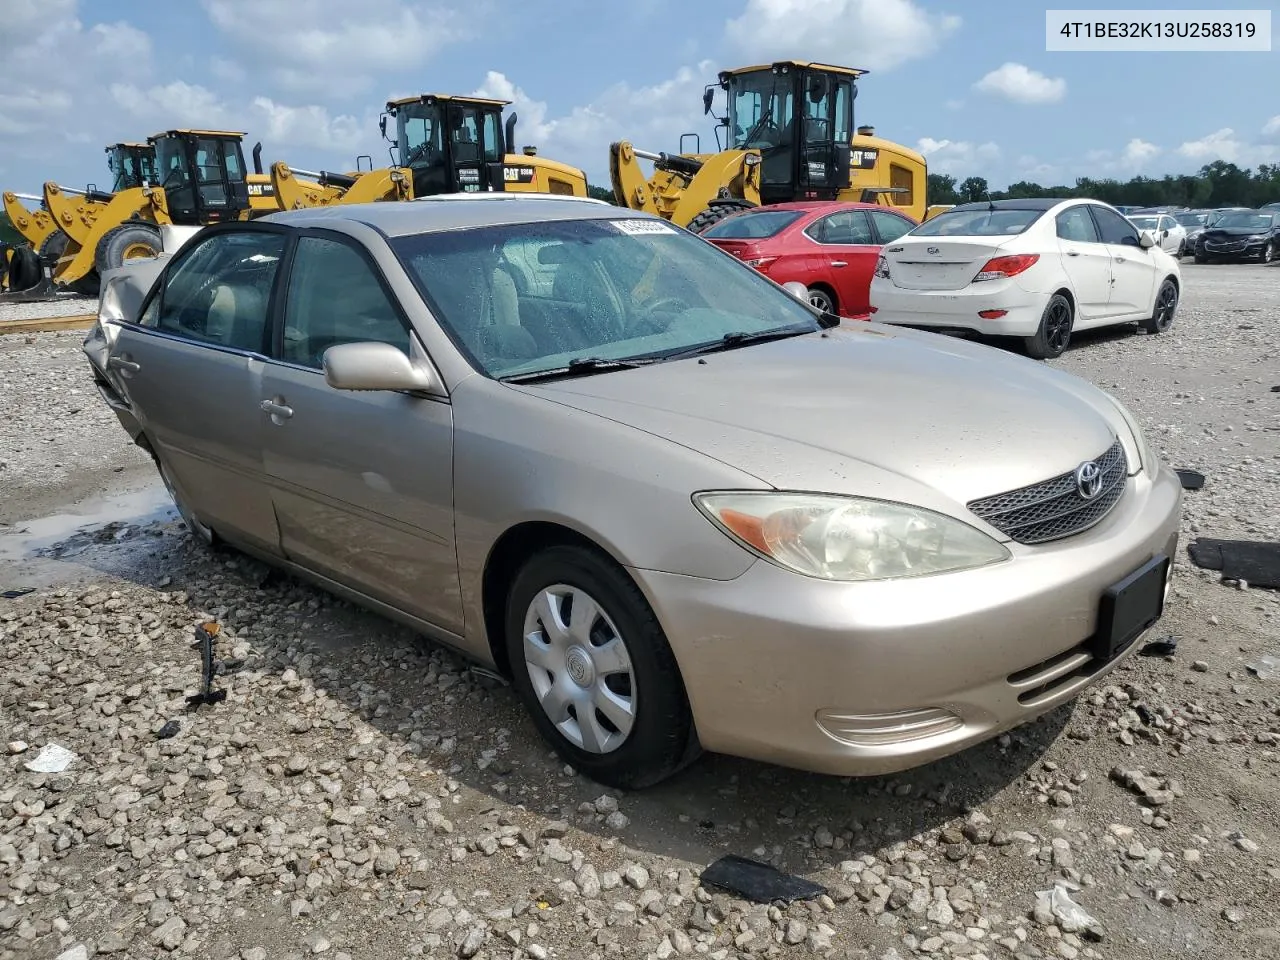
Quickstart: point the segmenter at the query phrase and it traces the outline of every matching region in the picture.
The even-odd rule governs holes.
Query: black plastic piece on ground
[[[0,596],[6,599],[14,599],[28,594],[34,592],[35,588],[17,588],[4,591]]]
[[[170,720],[164,724],[162,728],[156,733],[156,739],[169,739],[177,735],[180,730],[180,725],[178,721],[174,720]]]
[[[781,872],[767,864],[734,855],[727,855],[714,862],[704,870],[700,878],[703,885],[715,886],[759,903],[771,903],[775,901],[791,902],[797,900],[810,900],[826,893],[826,887],[803,878]]]
[[[1220,571],[1225,579],[1244,581],[1253,586],[1280,589],[1280,543],[1227,540],[1200,538],[1188,545],[1188,552],[1193,562],[1201,568]]]
[[[1174,635],[1146,643],[1139,651],[1140,655],[1151,657],[1171,656],[1176,652],[1178,641]]]
[[[1205,476],[1197,471],[1188,469],[1177,469],[1176,472],[1180,479],[1183,488],[1189,490],[1199,490],[1204,486],[1205,480]]]

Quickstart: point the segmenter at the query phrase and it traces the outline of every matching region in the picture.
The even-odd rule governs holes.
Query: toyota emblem
[[[1076,485],[1080,497],[1085,500],[1093,500],[1102,490],[1102,470],[1095,461],[1087,461],[1079,466],[1075,472]]]

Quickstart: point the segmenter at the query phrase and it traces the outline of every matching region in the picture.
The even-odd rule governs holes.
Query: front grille
[[[1064,538],[1085,531],[1100,522],[1119,501],[1123,493],[1128,470],[1127,456],[1119,439],[1095,461],[1101,470],[1101,489],[1094,498],[1086,500],[1079,492],[1075,469],[1043,482],[970,502],[967,507],[976,515],[1015,541],[1026,544],[1037,544]]]
[[[1234,252],[1243,250],[1247,244],[1244,241],[1238,242],[1226,242],[1222,243],[1210,242],[1206,242],[1205,246],[1207,250],[1227,252]]]

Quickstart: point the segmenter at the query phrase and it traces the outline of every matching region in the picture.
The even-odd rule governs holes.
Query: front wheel
[[[1273,242],[1267,244],[1264,248],[1260,259],[1263,264],[1271,264],[1277,257],[1277,244]]]
[[[507,598],[505,637],[514,686],[542,735],[567,762],[599,783],[624,790],[649,786],[671,776],[698,754],[691,714],[678,666],[660,624],[639,589],[611,560],[581,546],[554,546],[537,553],[518,572]]]
[[[1176,283],[1168,278],[1163,281],[1156,298],[1152,316],[1140,322],[1142,329],[1151,334],[1163,333],[1172,326],[1178,305],[1178,289]]]
[[[1024,348],[1031,358],[1040,360],[1054,359],[1062,355],[1069,344],[1073,327],[1074,311],[1071,303],[1063,294],[1054,294],[1048,302],[1044,310],[1036,333],[1032,336],[1024,338]]]

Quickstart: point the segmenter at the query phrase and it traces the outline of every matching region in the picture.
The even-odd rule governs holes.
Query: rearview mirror
[[[322,359],[326,382],[335,389],[358,391],[422,391],[433,387],[433,378],[427,370],[414,366],[407,355],[392,345],[381,342],[358,342],[335,345],[325,350]]]
[[[1145,249],[1155,246],[1156,241],[1151,231],[1147,230],[1140,231],[1139,246]]]
[[[714,95],[714,89],[709,86],[705,89],[703,97],[704,115],[711,113]]]

